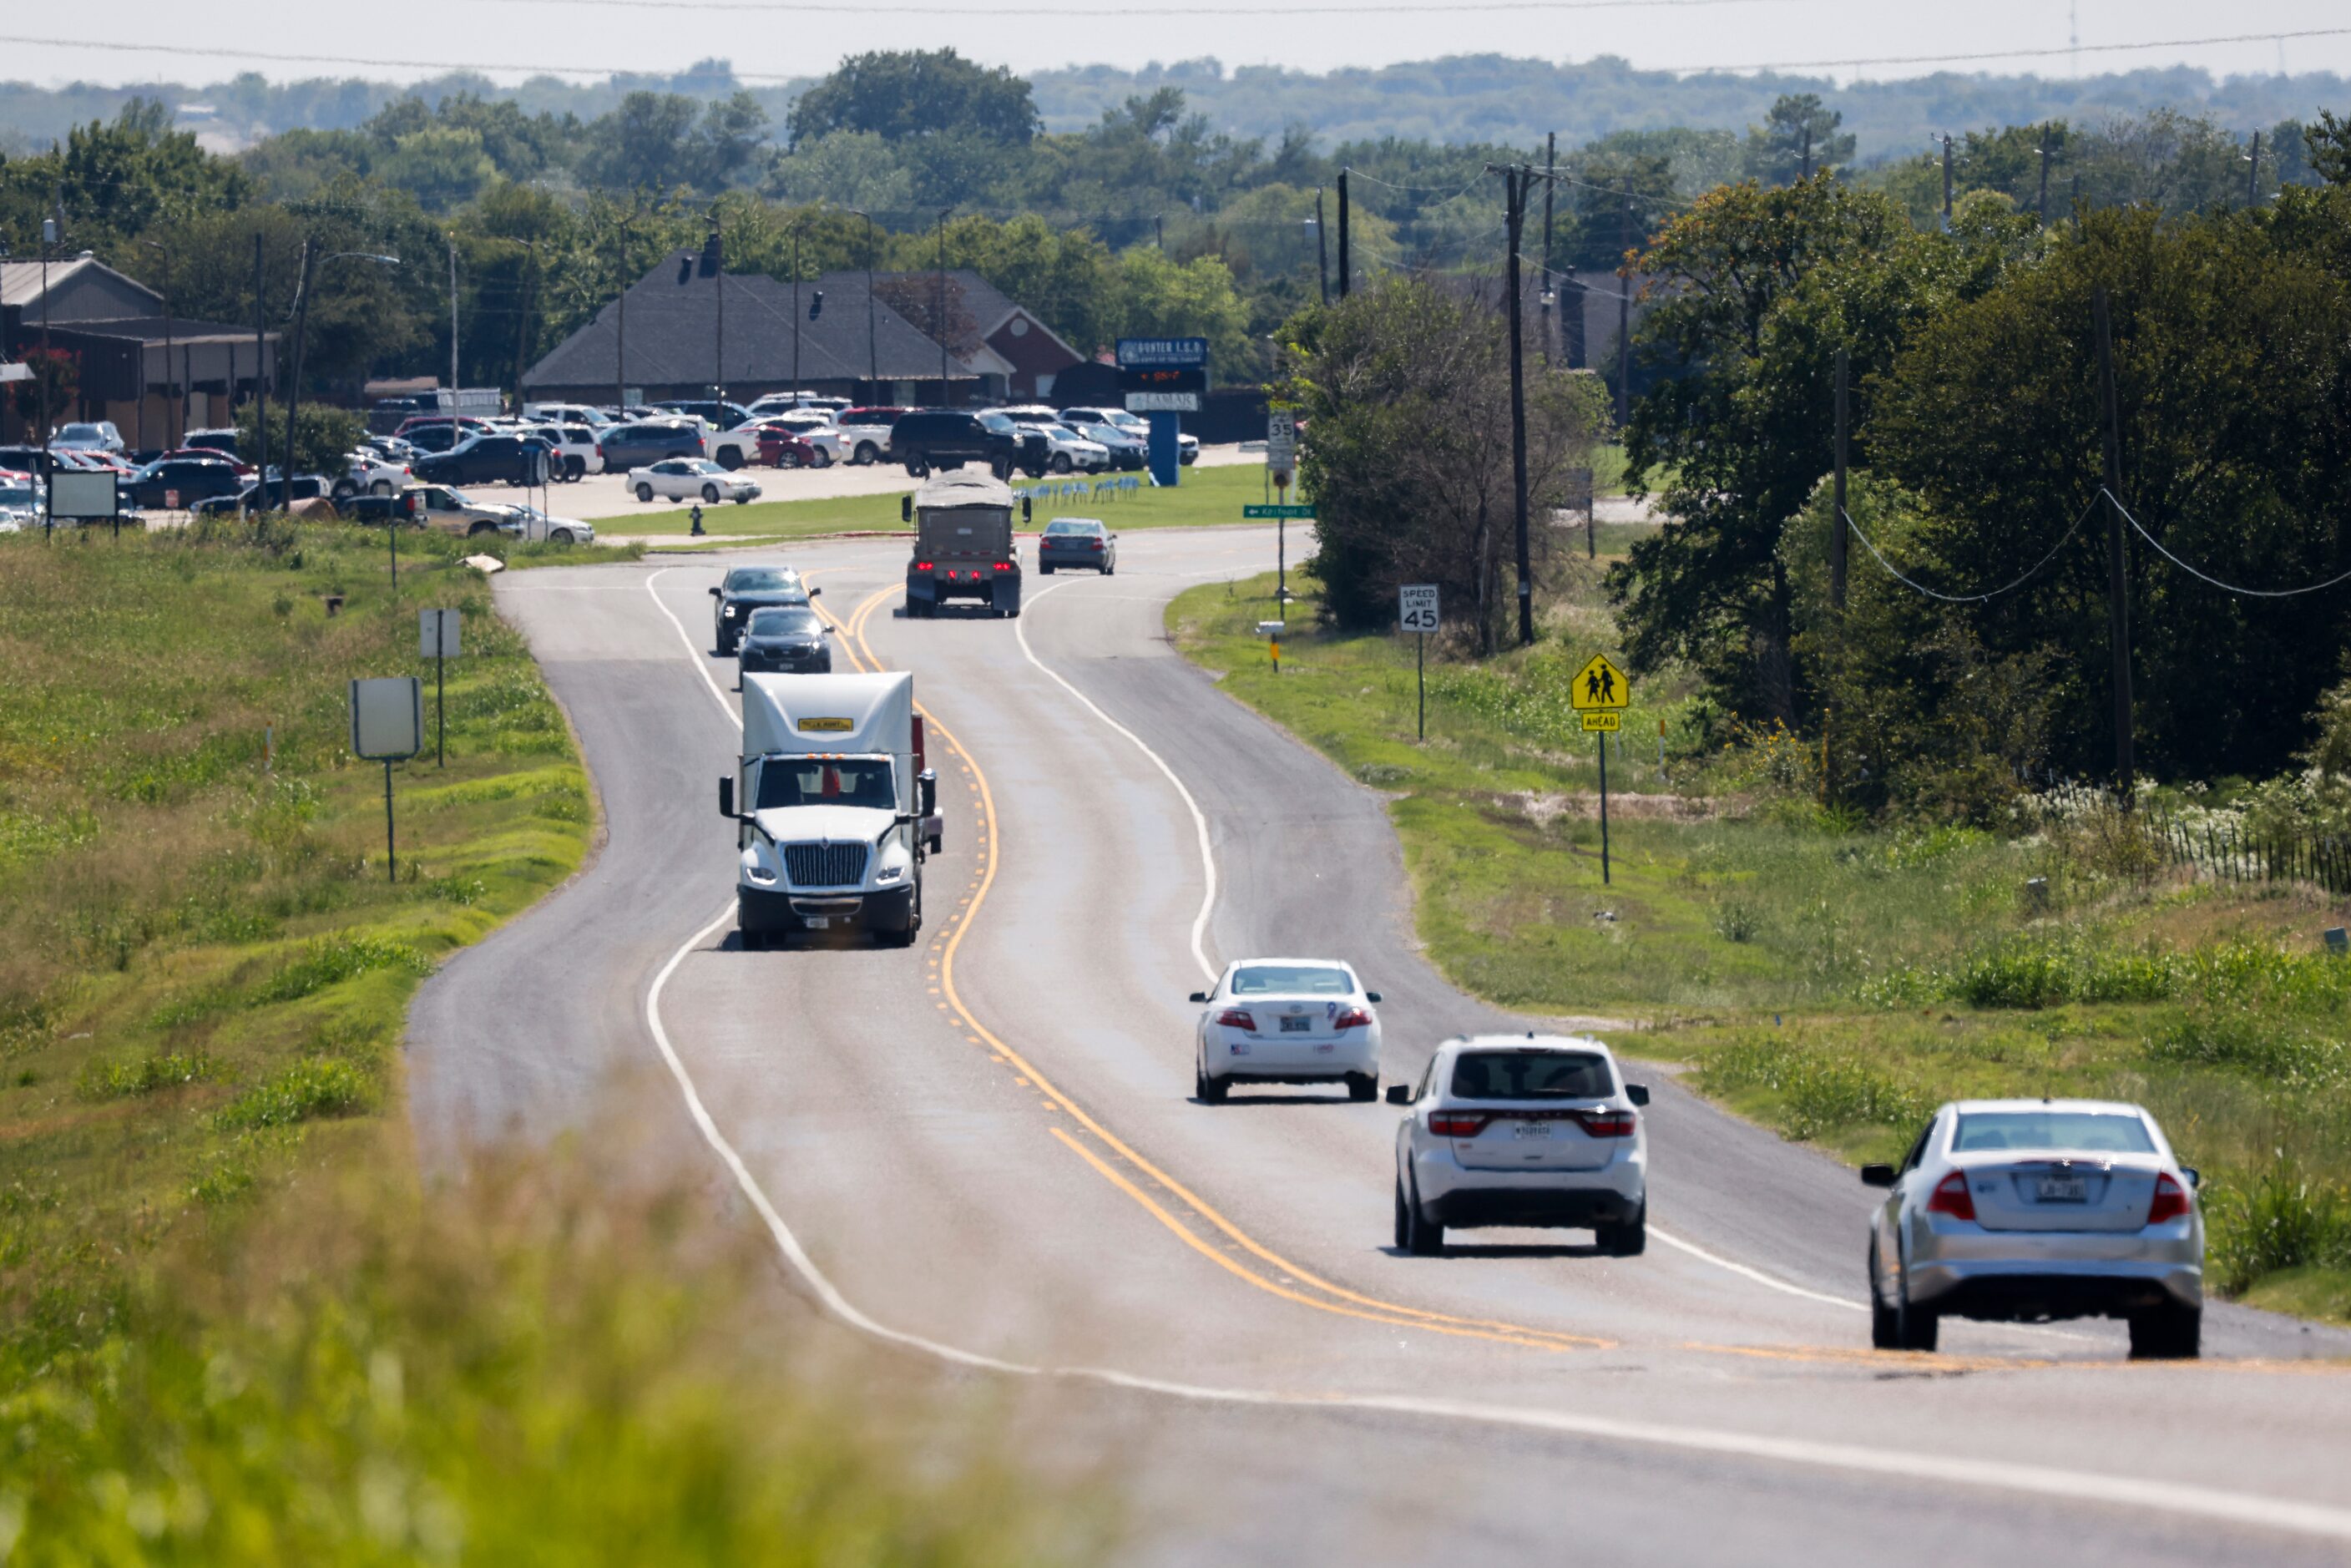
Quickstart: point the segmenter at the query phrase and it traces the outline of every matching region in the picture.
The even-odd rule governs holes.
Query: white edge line
[[[1847,1310],[1867,1312],[1867,1303],[1804,1288],[1726,1258],[1660,1230],[1653,1224],[1646,1228],[1649,1237],[1699,1260],[1789,1295]]]
[[[2154,1510],[2236,1524],[2351,1542],[2351,1511],[2165,1480],[2145,1480],[1956,1457],[1909,1453],[1801,1439],[1404,1396],[1310,1395],[1206,1386],[1092,1367],[1045,1368],[1000,1359],[889,1327],[862,1312],[819,1270],[736,1150],[721,1133],[662,1023],[659,1002],[666,985],[686,957],[734,917],[731,904],[686,939],[658,970],[643,1002],[647,1027],[698,1130],[758,1216],[788,1264],[831,1314],[862,1333],[962,1367],[1022,1376],[1059,1376],[1202,1403],[1290,1409],[1348,1409],[1405,1415],[1884,1476],[1928,1484],[1962,1484],[2121,1508]],[[1023,635],[1019,640],[1029,660],[1148,754],[1183,793],[1206,841],[1205,818],[1162,758],[1034,657]],[[679,620],[653,594],[654,602],[674,623],[721,709],[733,716]],[[1726,1266],[1781,1289],[1813,1296],[1735,1264]],[[1668,1243],[1719,1261],[1683,1242]]]
[[[679,619],[660,599],[653,587],[660,578],[679,568],[665,567],[650,573],[644,580],[644,588],[653,602],[670,622],[688,653],[690,661],[731,725],[740,729],[741,717],[709,673],[703,651],[695,646],[692,638]]]
[[[1205,949],[1205,935],[1217,896],[1217,876],[1208,823],[1197,801],[1168,762],[1130,728],[1118,722],[1057,672],[1039,660],[1029,642],[1024,627],[1017,618],[1014,626],[1016,639],[1028,662],[1061,686],[1107,726],[1130,741],[1152,761],[1177,790],[1193,820],[1204,873],[1204,894],[1190,931],[1191,952],[1205,976],[1214,979],[1220,971],[1208,960]],[[1058,583],[1029,598],[1029,605],[1071,584]]]

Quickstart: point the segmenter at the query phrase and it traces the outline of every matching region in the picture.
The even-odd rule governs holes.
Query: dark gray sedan
[[[1100,519],[1064,517],[1049,522],[1039,542],[1039,568],[1040,574],[1050,574],[1059,567],[1092,569],[1103,575],[1114,574],[1117,552],[1116,537]]]
[[[826,640],[830,632],[811,608],[801,606],[759,608],[752,612],[737,646],[740,674],[761,673],[827,674],[831,670],[831,648]]]

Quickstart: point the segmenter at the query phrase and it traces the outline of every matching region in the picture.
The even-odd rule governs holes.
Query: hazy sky
[[[1215,55],[1228,66],[1271,63],[1318,70],[1488,51],[1573,61],[1614,53],[1647,68],[1731,68],[2067,47],[2072,23],[2066,0],[1468,0],[1413,5],[1389,0],[1173,4],[1158,0],[409,0],[396,7],[343,0],[235,0],[204,7],[178,0],[114,0],[87,20],[67,8],[26,6],[0,23],[0,78],[44,82],[213,81],[248,68],[279,78],[335,75],[403,80],[465,65],[509,81],[537,71],[672,70],[710,55],[728,57],[747,79],[820,73],[858,50],[953,46],[971,57],[1027,70],[1088,62],[1127,66]],[[2188,63],[2221,74],[2325,70],[2351,75],[2351,6],[2343,0],[2078,0],[2081,73]],[[2074,68],[2063,52],[2043,57],[2008,56],[1970,64],[1880,63],[1824,73],[1882,78],[1946,68],[2065,76]],[[2090,46],[2262,35],[2252,41],[2108,52]],[[2333,29],[2334,36],[2275,40],[2269,35]],[[157,47],[148,53],[94,46],[89,40]]]

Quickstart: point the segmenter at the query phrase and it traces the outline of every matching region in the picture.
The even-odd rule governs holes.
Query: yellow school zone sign
[[[1577,710],[1619,710],[1629,705],[1630,685],[1628,677],[1604,655],[1595,655],[1574,677],[1571,690],[1572,706]]]

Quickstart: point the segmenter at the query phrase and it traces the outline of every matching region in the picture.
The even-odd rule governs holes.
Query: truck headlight
[[[903,879],[905,874],[906,867],[900,865],[883,866],[877,872],[875,881],[879,883],[891,883]]]

